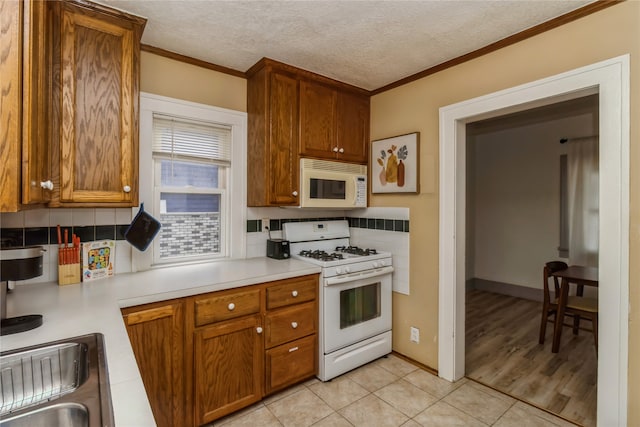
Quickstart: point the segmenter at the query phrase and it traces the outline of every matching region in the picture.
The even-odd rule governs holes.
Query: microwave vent
[[[347,163],[314,159],[301,158],[301,165],[303,169],[319,170],[324,171],[339,172],[344,173],[366,175],[367,173],[367,166],[358,164]]]

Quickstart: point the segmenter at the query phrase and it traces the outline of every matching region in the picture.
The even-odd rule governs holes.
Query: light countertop
[[[55,283],[42,283],[16,286],[7,298],[7,317],[32,314],[43,314],[43,326],[33,330],[1,337],[0,347],[3,351],[96,332],[104,334],[112,401],[116,426],[142,427],[155,425],[151,411],[122,318],[121,308],[261,283],[321,272],[320,268],[309,263],[295,260],[277,260],[261,257],[155,269],[143,272],[116,275],[112,278],[72,285],[59,286]]]

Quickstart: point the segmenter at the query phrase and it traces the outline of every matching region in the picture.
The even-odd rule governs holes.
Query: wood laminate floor
[[[596,426],[597,356],[591,332],[581,330],[578,336],[573,335],[570,328],[564,328],[560,350],[556,355],[551,352],[553,324],[548,322],[544,346],[538,344],[541,310],[542,303],[494,293],[473,290],[466,293],[466,373],[467,377],[566,418],[586,427]],[[590,321],[582,321],[581,326],[590,328]]]

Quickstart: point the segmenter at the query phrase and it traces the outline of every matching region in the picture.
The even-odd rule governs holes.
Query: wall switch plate
[[[420,338],[419,333],[419,329],[414,327],[411,327],[410,330],[410,341],[412,342],[419,343]]]

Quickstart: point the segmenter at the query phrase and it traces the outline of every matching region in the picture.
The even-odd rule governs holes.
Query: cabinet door
[[[336,142],[336,113],[337,91],[332,88],[313,82],[302,80],[300,84],[300,155],[332,159],[336,158],[338,148]]]
[[[184,369],[184,315],[183,302],[179,302],[157,304],[123,310],[125,324],[153,413],[157,426],[179,426],[184,424],[184,380],[186,373]]]
[[[315,375],[317,371],[317,361],[318,357],[317,346],[317,336],[314,334],[298,340],[270,349],[266,351],[266,377],[265,394],[269,394],[288,386]]]
[[[369,132],[369,98],[365,96],[359,96],[351,93],[341,92],[338,96],[337,121],[337,144],[339,148],[338,158],[347,161],[356,163],[367,164],[368,160]]]
[[[270,131],[268,157],[268,163],[270,182],[269,201],[271,205],[298,205],[299,168],[298,157],[298,82],[294,77],[273,71],[270,78],[269,114]]]
[[[49,53],[47,49],[50,42],[50,31],[47,25],[47,1],[23,1],[25,15],[24,24],[23,96],[22,177],[22,204],[47,203],[51,198],[53,185],[50,167],[51,160],[49,154],[50,139],[47,127],[48,117],[50,78],[50,70],[47,58]]]
[[[205,424],[260,400],[262,396],[262,390],[264,358],[262,332],[260,314],[215,324],[198,329],[194,333],[194,360],[195,424],[200,425]]]
[[[60,184],[60,201],[79,203],[118,203],[132,206],[137,204],[138,131],[137,120],[139,42],[137,32],[130,26],[120,25],[68,3],[63,3],[60,49],[61,63]]]
[[[21,22],[23,2],[11,1],[1,1],[0,6],[0,57],[0,187],[0,212],[14,212],[19,209],[20,193],[20,166],[21,106],[21,40]]]

